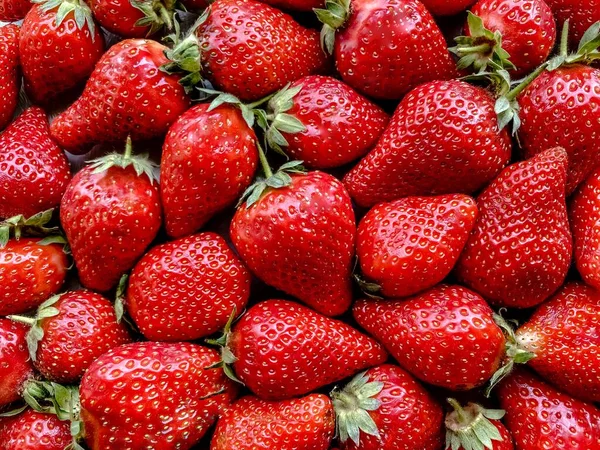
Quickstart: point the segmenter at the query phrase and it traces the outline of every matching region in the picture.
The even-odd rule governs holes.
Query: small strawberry
[[[454,63],[447,49],[443,35],[430,14],[418,0],[326,0],[324,9],[315,9],[317,16],[324,25],[321,32],[321,39],[324,49],[334,56],[336,67],[344,82],[367,96],[385,100],[399,99],[412,89],[423,83],[434,80],[447,80],[458,76]]]
[[[233,311],[243,311],[249,298],[251,277],[242,263],[228,246],[224,239],[215,233],[202,233],[157,246],[144,255],[132,271],[125,302],[129,315],[146,338],[153,341],[189,341],[210,335],[222,329],[226,324]]]
[[[404,368],[423,381],[452,390],[468,390],[482,385],[491,378],[500,365],[505,349],[505,339],[501,329],[494,321],[493,312],[483,298],[465,288],[458,286],[441,285],[419,295],[403,300],[360,300],[353,306],[353,315],[359,325],[376,338]]]
[[[175,0],[89,0],[89,5],[95,18],[102,26],[112,33],[125,38],[141,38],[155,34],[164,28],[172,29],[174,25],[174,18]]]
[[[470,194],[479,190],[490,182],[511,159],[511,139],[506,131],[500,131],[492,97],[485,90],[460,81],[439,81],[424,84],[413,90],[402,100],[376,147],[349,172],[344,179],[344,183],[352,197],[359,205],[365,207],[409,196],[454,193]]]
[[[72,441],[69,423],[58,418],[55,415],[37,412],[31,409],[28,409],[23,412],[9,419],[0,425],[0,450],[63,450],[69,447]]]
[[[27,338],[29,353],[37,370],[47,379],[61,383],[76,383],[93,361],[113,347],[129,342],[131,339],[125,326],[118,324],[112,303],[98,294],[84,290],[65,293],[52,297],[40,305],[35,318],[16,316],[8,316],[13,320],[31,325]]]
[[[29,0],[0,0],[0,21],[4,21],[9,22],[21,20],[24,18],[33,5],[33,3]]]
[[[258,162],[255,133],[236,106],[229,104],[223,104],[214,108],[207,104],[199,104],[190,109],[177,120],[170,128],[164,143],[161,164],[161,197],[165,213],[166,230],[170,237],[181,237],[193,233],[202,227],[212,216],[235,203],[252,181]]]
[[[0,409],[3,407],[20,399],[23,386],[26,381],[34,376],[34,369],[28,351],[26,341],[27,327],[21,324],[15,323],[7,319],[0,318]]]
[[[124,155],[111,154],[97,160],[77,173],[69,185],[61,201],[60,219],[72,252],[82,285],[90,289],[105,292],[114,287],[124,273],[131,269],[157,235],[161,225],[161,210],[158,186],[154,183],[153,166],[145,156],[131,156],[131,140],[128,139]]]
[[[572,244],[567,216],[565,198],[567,155],[564,149],[556,148],[544,152],[526,161],[514,164],[505,169],[476,199],[480,213],[473,232],[467,243],[456,268],[457,277],[469,287],[478,292],[495,305],[518,308],[528,308],[541,303],[558,289],[563,283],[570,265]]]
[[[19,27],[11,24],[0,27],[0,126],[0,130],[4,129],[11,121],[17,106],[21,82],[19,74],[19,54],[18,45]],[[1,5],[0,8],[0,20],[4,20],[1,17]]]
[[[254,450],[259,448],[283,450],[328,450],[334,434],[335,424],[332,402],[327,396],[320,394],[312,394],[301,398],[279,401],[269,401],[250,396],[243,397],[228,408],[219,420],[211,442],[210,450]]]
[[[366,284],[367,290],[371,293],[394,298],[408,296],[432,287],[442,281],[449,274],[459,257],[477,218],[477,207],[473,199],[464,195],[457,194],[434,197],[409,197],[391,202],[377,205],[366,214],[359,224],[357,242],[357,254],[362,273],[370,283]]]
[[[552,10],[560,26],[562,26],[568,19],[572,30],[572,35],[575,41],[579,41],[584,35],[590,26],[600,21],[600,0],[545,0]]]
[[[425,6],[433,15],[438,16],[448,16],[457,14],[464,11],[468,8],[475,3],[476,0],[420,0]]]
[[[259,303],[248,310],[231,330],[226,326],[224,335],[219,339],[210,343],[222,346],[222,365],[225,373],[233,379],[238,379],[259,397],[268,400],[282,400],[306,394],[326,385],[343,379],[361,370],[384,362],[388,356],[378,343],[343,322],[328,318],[294,302],[282,300],[268,300]]]
[[[19,215],[29,217],[39,212],[58,206],[69,181],[71,177],[69,164],[65,154],[52,140],[48,131],[48,122],[44,111],[36,106],[28,109],[0,135],[0,218],[7,218]]]

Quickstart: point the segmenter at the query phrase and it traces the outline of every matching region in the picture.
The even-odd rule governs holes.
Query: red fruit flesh
[[[5,406],[20,399],[21,390],[26,380],[34,376],[34,370],[29,355],[26,342],[26,336],[28,329],[25,325],[12,322],[8,319],[0,318],[0,408]]]
[[[4,129],[10,122],[12,118],[17,106],[20,87],[19,67],[19,56],[18,45],[19,27],[15,25],[5,25],[0,28],[0,130]],[[7,3],[0,0],[0,20],[6,20],[1,18],[2,12],[2,3]]]
[[[33,4],[28,0],[0,0],[0,21],[8,21],[6,22],[17,21],[23,19],[26,15],[28,11],[32,8]]]
[[[589,27],[600,20],[600,0],[545,0],[552,10],[558,22],[559,27],[562,27],[565,21],[569,18],[569,35],[572,46],[575,48]]]
[[[59,420],[55,415],[37,412],[29,409],[15,417],[10,418],[0,425],[0,450],[63,450],[69,446],[72,442],[69,422]]]
[[[476,0],[420,0],[425,6],[433,15],[440,16],[445,16],[454,15],[466,10],[472,5],[474,4]]]

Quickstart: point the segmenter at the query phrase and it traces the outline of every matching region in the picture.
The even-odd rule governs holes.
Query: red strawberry
[[[325,317],[301,305],[286,300],[266,300],[252,307],[235,325],[231,331],[226,327],[224,337],[210,343],[222,345],[222,362],[226,373],[233,378],[237,377],[258,397],[269,400],[281,400],[306,394],[326,385],[340,380],[368,367],[383,363],[388,358],[382,347],[373,340],[343,322]]]
[[[466,10],[468,8],[477,0],[420,0],[425,6],[433,15],[440,16],[445,16],[454,15]]]
[[[600,446],[600,410],[591,405],[572,398],[562,393],[545,383],[529,372],[521,369],[515,372],[500,385],[499,395],[502,408],[506,411],[505,422],[515,441],[515,447],[519,450],[598,450]]]
[[[51,134],[60,145],[71,153],[84,153],[95,143],[124,141],[129,134],[133,140],[141,140],[164,135],[170,125],[191,105],[183,87],[179,84],[180,76],[167,73],[160,68],[169,61],[165,55],[166,47],[152,40],[133,39],[121,41],[109,49],[102,57],[96,66],[88,81],[82,96],[65,111],[56,117],[51,126]]]
[[[33,107],[27,110],[0,135],[0,219],[20,215],[28,217],[40,212],[54,207],[59,204],[71,176],[68,161],[64,153],[52,140],[48,131],[48,122],[45,114],[41,108]]]
[[[224,239],[215,233],[202,233],[157,246],[144,255],[132,271],[126,298],[126,306],[130,316],[147,339],[154,341],[182,341],[199,339],[222,329],[226,324],[233,311],[243,312],[249,297],[251,277],[242,263],[228,246]]]
[[[362,96],[342,82],[330,77],[320,76],[307,76],[298,80],[275,95],[268,103],[268,112],[269,123],[266,132],[267,140],[271,147],[278,149],[284,148],[285,152],[295,159],[302,160],[305,165],[312,168],[323,169],[344,165],[365,155],[375,144],[387,125],[389,117],[382,109]]]
[[[154,34],[164,28],[171,29],[173,26],[173,16],[176,1],[170,0],[90,0],[89,4],[95,18],[102,26],[112,33],[127,38],[140,38]]]
[[[324,6],[324,0],[261,0],[261,1],[282,10],[290,10],[295,11],[312,12],[314,8],[319,8]]]
[[[18,45],[19,27],[15,25],[5,25],[0,28],[0,130],[4,129],[10,122],[13,116],[17,106],[20,87],[19,67],[19,54]],[[0,5],[0,20],[5,20],[1,16],[2,7]]]
[[[590,26],[599,21],[600,21],[600,0],[545,0],[552,10],[561,27],[568,18],[574,41],[579,41]]]
[[[439,450],[443,439],[443,414],[441,406],[419,383],[406,372],[397,366],[386,364],[372,368],[358,375],[341,390],[332,392],[333,403],[337,417],[337,427],[341,450]]]
[[[493,320],[493,311],[481,297],[465,288],[458,286],[441,285],[422,294],[403,300],[360,300],[353,306],[353,315],[359,325],[381,342],[400,365],[425,382],[453,390],[468,390],[482,385],[490,379],[499,366],[505,352],[505,339],[502,331]]]
[[[341,183],[332,176],[321,172],[295,173],[290,176],[285,173],[286,167],[282,166],[279,172],[258,184],[246,202],[239,207],[231,223],[230,233],[232,241],[241,257],[253,273],[266,283],[295,297],[325,315],[332,316],[341,314],[348,309],[352,300],[351,272],[356,231],[355,220],[350,198]],[[295,163],[287,163],[293,171]]]
[[[327,0],[325,9],[314,10],[324,26],[320,35],[325,49],[333,54],[338,72],[346,83],[368,96],[386,100],[402,98],[408,91],[423,83],[434,80],[446,80],[458,76],[454,63],[448,51],[443,35],[425,7],[418,0]]]
[[[457,265],[456,272],[460,280],[496,305],[519,308],[528,308],[541,303],[562,285],[570,265],[572,247],[565,201],[565,187],[567,163],[567,154],[561,147],[544,152],[526,161],[510,165],[481,193],[477,200],[480,213],[474,229]]]
[[[474,225],[477,215],[477,207],[474,200],[467,196],[458,194],[435,197],[409,197],[392,202],[377,205],[364,216],[358,227],[357,253],[362,273],[371,283],[368,287],[386,297],[401,297],[408,296],[432,287],[443,280],[450,272],[456,263]]]
[[[5,406],[20,399],[21,390],[26,381],[34,376],[34,369],[30,360],[26,342],[27,327],[21,324],[14,323],[7,319],[0,318],[0,409]]]
[[[35,318],[8,316],[13,320],[31,324],[27,339],[30,355],[37,370],[48,379],[61,383],[75,383],[95,359],[114,347],[129,342],[131,339],[125,326],[118,324],[112,303],[98,294],[84,290],[65,293],[52,297],[40,305]]]
[[[211,442],[210,450],[254,450],[258,448],[284,450],[327,450],[333,437],[335,425],[332,403],[329,398],[321,394],[312,394],[302,398],[279,401],[269,401],[250,396],[242,398],[229,407],[219,420]]]
[[[117,284],[120,278],[126,271],[130,270],[155,238],[161,225],[161,210],[158,186],[154,182],[153,165],[144,157],[131,156],[131,143],[128,139],[124,155],[112,154],[93,161],[92,165],[86,167],[77,173],[69,185],[61,202],[60,219],[72,252],[82,285],[88,288],[103,292],[108,291]]]
[[[86,442],[91,450],[117,449],[122,450],[154,449],[167,450],[189,450],[205,433],[235,396],[236,390],[234,383],[227,379],[219,369],[209,369],[218,359],[217,351],[189,343],[166,343],[140,342],[114,348],[97,359],[87,371],[80,385],[81,417]]]
[[[63,450],[69,446],[72,442],[69,423],[66,421],[62,421],[54,415],[37,412],[31,409],[27,409],[19,415],[12,417],[0,425],[0,450]]]
[[[17,21],[23,19],[27,13],[33,5],[30,0],[0,0],[0,21]]]
[[[235,203],[252,181],[258,162],[258,154],[256,148],[256,137],[250,125],[246,123],[239,109],[232,104],[223,104],[213,109],[207,104],[201,104],[193,107],[179,118],[170,128],[164,144],[161,165],[161,196],[164,208],[167,233],[172,237],[179,237],[191,234],[199,229],[216,213]]]
[[[345,176],[344,183],[354,200],[361,206],[372,206],[378,203],[416,195],[434,195],[450,193],[473,193],[486,186],[510,160],[511,152],[510,139],[506,131],[500,132],[493,99],[485,90],[460,81],[444,81],[423,84],[411,92],[403,99],[375,148],[353,169]]]

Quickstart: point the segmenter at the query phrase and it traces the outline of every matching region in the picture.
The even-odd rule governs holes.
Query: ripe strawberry
[[[473,199],[464,195],[457,194],[434,197],[409,197],[376,206],[365,215],[358,226],[357,253],[362,273],[371,283],[367,285],[369,292],[393,298],[408,296],[432,287],[442,281],[450,272],[456,263],[474,225],[477,215],[477,207]]]
[[[8,22],[17,21],[23,19],[27,13],[33,5],[30,0],[0,0],[0,21],[4,21]]]
[[[64,153],[52,140],[48,131],[48,122],[44,111],[36,106],[28,109],[0,135],[0,219],[20,215],[28,217],[58,205],[69,181],[70,175],[69,163]]]
[[[4,129],[10,122],[13,116],[17,106],[20,87],[19,67],[19,54],[18,45],[19,27],[15,25],[5,25],[0,28],[0,130]],[[1,15],[2,7],[0,6],[0,20],[2,20]]]
[[[232,220],[230,231],[232,241],[237,251],[252,272],[264,282],[297,298],[323,314],[330,316],[340,315],[348,309],[352,300],[351,272],[356,230],[354,214],[350,198],[341,183],[331,175],[320,172],[288,175],[281,170],[274,175],[268,174],[266,182],[259,183],[260,189],[254,190],[246,202],[239,207]],[[278,187],[274,189],[266,185]]]
[[[321,0],[260,0],[263,2],[282,10],[288,10],[306,12],[312,12],[313,9],[323,7],[325,1]]]
[[[69,446],[72,442],[69,423],[61,420],[54,415],[37,412],[31,409],[28,409],[18,415],[10,418],[5,422],[0,424],[0,450],[63,450]]]
[[[302,160],[307,167],[323,169],[341,166],[365,155],[375,144],[387,125],[389,117],[382,109],[362,96],[342,82],[330,77],[312,75],[301,78],[275,95],[268,103],[266,137],[270,146],[278,150],[282,148],[294,159]]]
[[[21,390],[26,381],[34,376],[34,369],[28,354],[26,341],[27,327],[21,324],[14,323],[7,319],[0,318],[0,408],[5,406],[20,399]]]
[[[454,15],[464,11],[468,8],[475,3],[476,0],[420,0],[425,6],[433,15],[440,16],[445,16]]]
[[[171,0],[90,0],[89,5],[96,20],[110,32],[125,38],[141,38],[155,34],[164,28],[172,29],[174,20],[173,16],[176,1]]]
[[[113,347],[129,342],[131,339],[125,326],[118,324],[112,303],[105,298],[91,291],[80,290],[66,293],[52,297],[40,305],[35,318],[8,316],[13,320],[32,325],[26,338],[30,356],[37,370],[47,379],[61,383],[76,383],[93,361]]]
[[[81,413],[85,440],[91,450],[115,449],[124,450],[135,450],[148,448],[166,450],[189,450],[206,432],[236,395],[235,385],[219,370],[210,368],[218,359],[218,353],[211,349],[189,343],[170,343],[138,342],[114,348],[97,359],[86,372],[80,385]]]
[[[207,104],[199,104],[187,111],[170,128],[164,143],[161,164],[161,197],[165,213],[166,230],[170,237],[181,237],[193,233],[202,227],[212,216],[235,203],[252,181],[258,162],[258,154],[256,148],[256,136],[250,125],[246,123],[239,109],[232,104],[223,104],[213,109]]]
[[[228,246],[224,239],[215,233],[202,233],[157,246],[144,255],[132,271],[126,298],[126,306],[130,316],[147,339],[154,341],[189,341],[210,335],[222,329],[226,324],[233,311],[243,311],[249,298],[251,277],[242,263]]]
[[[545,383],[532,374],[521,369],[516,371],[500,385],[499,395],[501,406],[506,411],[505,422],[514,439],[516,448],[520,450],[598,450],[600,441],[600,410],[590,404],[573,399]]]
[[[155,41],[138,39],[120,41],[110,48],[101,58],[87,82],[84,92],[67,110],[58,115],[51,125],[51,134],[60,146],[72,153],[78,154],[85,153],[93,144],[101,142],[123,142],[129,134],[133,140],[141,140],[164,135],[170,126],[191,104],[183,86],[179,85],[180,76],[166,73],[160,67],[169,62],[164,53],[167,48]],[[119,100],[115,101],[117,93]]]
[[[282,300],[266,300],[252,307],[235,325],[231,331],[226,327],[223,337],[210,343],[222,345],[222,364],[226,373],[233,378],[237,377],[258,397],[269,400],[281,400],[306,394],[326,385],[340,380],[368,367],[383,363],[388,358],[382,347],[372,339],[340,321],[328,318],[294,302]]]
[[[418,0],[328,0],[325,5],[327,9],[316,9],[315,11],[320,21],[325,23],[320,36],[325,50],[334,55],[337,69],[344,82],[368,96],[380,99],[400,99],[410,90],[423,83],[434,80],[447,80],[458,76],[454,63],[448,51],[442,34],[430,14]]]
[[[510,139],[506,131],[500,132],[493,99],[485,90],[460,81],[440,81],[424,84],[413,90],[402,100],[377,145],[360,163],[345,176],[344,183],[352,197],[360,206],[370,206],[408,196],[459,193],[472,194],[488,184],[510,160],[511,152]]]
[[[332,392],[333,402],[337,418],[337,427],[341,450],[439,450],[443,439],[443,414],[441,406],[420,384],[405,371],[395,365],[385,364],[370,369],[358,375],[341,390]]]
[[[468,390],[482,385],[490,379],[499,366],[505,352],[505,339],[501,329],[494,322],[492,310],[480,296],[460,286],[441,285],[422,294],[403,300],[360,300],[353,306],[353,315],[359,325],[376,338],[404,368],[423,381],[452,390]],[[459,340],[462,345],[455,345]]]
[[[312,394],[301,398],[279,401],[269,401],[250,396],[243,397],[228,408],[219,420],[211,442],[210,450],[252,450],[260,448],[268,448],[280,450],[328,450],[334,434],[335,423],[332,402],[327,396],[320,394]]]
[[[574,41],[579,41],[587,30],[596,22],[600,21],[600,0],[545,0],[552,10],[558,22],[559,26],[563,26],[564,22],[568,19]]]
[[[479,218],[456,267],[457,276],[469,287],[478,292],[493,304],[517,308],[526,308],[534,306],[542,302],[558,289],[565,279],[570,264],[572,247],[565,201],[565,187],[567,163],[567,154],[561,147],[544,152],[526,161],[514,164],[505,169],[478,197]]]
[[[86,167],[77,173],[69,185],[61,202],[60,219],[72,252],[82,285],[90,289],[105,292],[114,287],[125,272],[131,269],[157,235],[161,225],[161,210],[158,186],[154,183],[153,166],[146,157],[131,156],[131,143],[129,139],[124,155],[112,154],[93,161],[92,165]]]

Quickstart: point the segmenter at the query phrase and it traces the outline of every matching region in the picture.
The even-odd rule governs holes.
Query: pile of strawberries
[[[600,0],[303,0],[49,0],[0,0],[0,197],[0,450],[600,450],[600,68]]]

